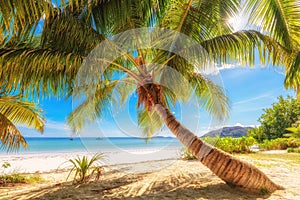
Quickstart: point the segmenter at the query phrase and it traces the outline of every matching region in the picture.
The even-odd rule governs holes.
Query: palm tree
[[[300,36],[299,32],[300,28],[300,24],[299,20],[300,14],[300,2],[297,0],[290,0],[286,1],[282,0],[275,1],[267,0],[263,0],[259,1],[255,0],[248,0],[245,6],[249,13],[250,17],[250,23],[260,28],[261,32],[265,33],[272,38],[273,42],[274,42],[281,46],[284,50],[286,54],[281,61],[277,60],[272,61],[275,64],[279,64],[283,62],[286,70],[285,73],[285,84],[284,82],[286,88],[293,88],[297,93],[297,99],[300,100]]]
[[[149,136],[164,123],[184,145],[188,147],[199,160],[227,183],[236,186],[255,191],[265,190],[272,191],[282,188],[272,182],[268,177],[255,167],[206,144],[190,131],[178,122],[169,109],[179,101],[187,101],[186,95],[193,95],[211,113],[220,118],[226,117],[228,108],[228,100],[221,88],[195,69],[195,63],[191,63],[171,51],[177,46],[187,47],[178,40],[176,34],[171,37],[172,41],[170,51],[137,48],[136,52],[124,52],[120,58],[113,60],[102,59],[97,64],[108,64],[108,68],[102,73],[99,81],[79,91],[74,90],[76,83],[76,76],[83,61],[98,44],[104,41],[110,43],[118,52],[119,50],[112,36],[130,29],[146,27],[164,27],[184,34],[201,46],[205,56],[215,63],[225,63],[236,62],[248,64],[254,64],[256,48],[260,53],[263,63],[272,60],[274,64],[289,55],[285,49],[273,39],[257,31],[247,30],[233,33],[232,28],[226,23],[226,19],[238,12],[240,0],[224,1],[197,0],[181,1],[177,0],[163,1],[85,1],[71,0],[67,3],[62,1],[59,5],[54,6],[46,1],[36,1],[32,0],[26,4],[10,2],[0,7],[2,33],[4,40],[0,51],[1,73],[0,79],[8,92],[18,89],[24,94],[31,95],[44,95],[53,94],[60,97],[81,95],[88,92],[92,85],[94,91],[90,97],[88,94],[84,102],[70,114],[68,121],[75,130],[82,128],[88,121],[99,118],[110,101],[114,91],[119,91],[121,103],[126,101],[128,91],[137,92],[138,96],[138,120]],[[189,93],[175,94],[164,86],[170,80],[167,68],[174,70],[187,80],[192,89]],[[42,34],[37,38],[35,33],[40,19],[44,20]],[[196,65],[201,69],[206,62],[204,58]],[[116,80],[116,73],[122,73],[124,77]],[[157,63],[163,67],[156,67],[147,63]],[[143,42],[136,39],[137,46]],[[196,57],[198,50],[190,57]]]
[[[43,134],[44,120],[41,114],[42,111],[36,107],[36,105],[30,102],[22,100],[19,96],[9,96],[2,93],[0,96],[0,134],[1,144],[0,148],[8,150],[8,151],[17,150],[22,146],[23,148],[27,148],[27,144],[24,138],[21,133],[15,125],[16,124],[21,125],[25,125],[29,127],[32,127],[39,131]]]

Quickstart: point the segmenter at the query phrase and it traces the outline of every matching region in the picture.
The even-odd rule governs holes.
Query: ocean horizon
[[[20,148],[17,152],[8,152],[2,149],[0,150],[0,154],[4,155],[17,154],[26,154],[49,153],[59,153],[82,152],[107,152],[135,150],[141,149],[150,150],[154,150],[168,148],[181,148],[183,145],[179,142],[177,138],[171,137],[158,136],[150,139],[134,137],[27,137],[25,138],[28,145],[27,149]]]

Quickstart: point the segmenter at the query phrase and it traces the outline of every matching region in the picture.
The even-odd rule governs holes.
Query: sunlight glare
[[[243,16],[239,15],[235,15],[237,16],[230,17],[228,20],[228,24],[232,27],[232,29],[234,32],[244,29],[246,25],[246,21]]]

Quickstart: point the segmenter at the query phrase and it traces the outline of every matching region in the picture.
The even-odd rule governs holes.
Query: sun
[[[231,17],[228,19],[228,24],[233,28],[231,29],[235,32],[241,30],[243,30],[246,26],[246,22],[247,24],[245,17],[241,15],[238,15]]]

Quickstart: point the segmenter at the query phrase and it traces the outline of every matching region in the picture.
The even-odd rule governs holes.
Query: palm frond
[[[90,122],[92,122],[101,117],[107,108],[108,109],[109,105],[114,102],[114,98],[113,94],[116,84],[117,86],[118,81],[103,81],[102,83],[100,82],[97,89],[96,87],[93,93],[88,92],[86,97],[80,95],[86,93],[85,88],[78,88],[78,91],[74,91],[74,97],[84,98],[82,103],[76,108],[71,112],[67,119],[69,125],[76,133],[82,129],[86,125]]]
[[[290,59],[292,61],[288,66],[287,64],[286,71],[286,76],[284,84],[285,84],[286,88],[294,88],[297,92],[297,99],[300,99],[300,62],[300,51],[296,53],[294,58]]]
[[[130,78],[123,78],[115,87],[115,93],[116,97],[115,97],[118,102],[119,100],[119,105],[121,106],[125,105],[124,104],[128,99],[134,92],[137,84]]]
[[[11,121],[7,118],[0,112],[0,139],[2,144],[0,144],[0,149],[5,149],[8,151],[12,151],[17,150],[22,146],[23,148],[27,148],[28,145],[27,144],[25,140],[25,139],[20,132]]]
[[[275,41],[269,37],[262,34],[256,31],[249,30],[247,31],[239,31],[231,34],[221,35],[201,43],[202,47],[207,51],[209,56],[217,63],[228,63],[237,62],[242,66],[246,65],[251,65],[255,64],[256,49],[260,52],[259,57],[261,64],[265,65],[270,63],[274,64],[281,64],[288,60],[288,50]]]
[[[183,60],[178,57],[178,59],[174,58],[174,61],[171,62],[177,63],[175,65],[171,65],[171,66],[175,66],[174,68],[169,66],[162,71],[159,82],[162,85],[163,89],[162,87],[163,92],[171,91],[170,92],[169,94],[172,95],[168,97],[169,100],[173,99],[174,103],[176,101],[188,102],[186,101],[190,100],[193,89],[189,83],[188,79],[186,79],[186,75],[189,71],[188,69],[189,64]],[[186,70],[184,73],[183,66],[185,63],[186,65]],[[176,70],[179,68],[181,70]],[[185,62],[182,64],[180,63]]]
[[[105,37],[93,29],[91,25],[86,22],[82,22],[77,18],[70,14],[66,14],[62,11],[46,17],[45,19],[42,36],[41,37],[41,44],[42,48],[49,48],[65,52],[86,56],[90,53],[90,51],[96,47],[96,45],[103,41]]]
[[[166,10],[166,14],[162,21],[161,26],[170,28],[178,31],[192,38],[197,42],[201,42],[221,34],[231,33],[230,27],[226,21],[228,18],[238,11],[238,0],[230,1],[224,1],[220,0],[216,1],[205,0],[193,1],[186,1],[184,2],[176,0],[172,0]]]
[[[154,1],[149,0],[133,1],[131,0],[117,1],[89,0],[72,0],[63,2],[60,7],[61,11],[67,14],[72,15],[81,21],[85,23],[89,24],[98,32],[104,34],[114,34],[119,33],[132,28],[132,26],[136,28],[143,27],[148,27],[155,22],[162,13],[163,8],[166,1],[162,0]],[[131,23],[133,24],[129,26],[127,26]]]
[[[6,1],[1,1],[0,14],[1,12],[0,19],[0,26],[2,30],[4,30],[5,35],[7,35],[11,38],[18,38],[18,40],[25,40],[33,36],[38,24],[43,17],[45,15],[54,10],[52,4],[47,1],[43,1],[29,0],[25,2],[12,0],[8,0]]]
[[[38,108],[37,108],[35,104],[27,101],[24,101],[19,98],[12,96],[1,96],[0,99],[0,113],[6,117],[9,120],[15,124],[21,125],[25,125],[28,127],[33,128],[43,133],[44,129],[44,124],[45,120],[43,116],[42,115],[42,110]]]
[[[300,45],[300,33],[299,35],[300,24],[299,20],[300,14],[300,4],[298,0],[259,0],[261,1],[253,0],[249,0],[246,4],[247,11],[250,13],[250,24],[253,24],[263,29],[260,31],[269,35],[278,42],[284,46],[290,49]]]
[[[198,73],[193,73],[189,74],[189,83],[194,87],[195,91],[195,95],[199,101],[199,105],[203,105],[207,111],[215,117],[220,120],[222,120],[226,119],[229,115],[230,102],[228,98],[225,94],[225,91],[221,87],[217,85],[207,78],[202,75]]]
[[[139,127],[141,130],[143,135],[147,137],[147,141],[148,140],[163,127],[163,122],[157,113],[153,110],[152,111],[145,109],[138,109],[138,114],[137,119],[138,117],[138,123]]]
[[[36,48],[2,48],[0,51],[0,66],[1,64],[0,72],[1,88],[5,88],[6,92],[12,92],[17,90],[21,93],[28,95],[47,95],[52,92],[54,94],[58,96],[63,96],[66,90],[71,86],[73,77],[75,77],[80,66],[83,60],[83,57],[75,54],[48,49]]]

